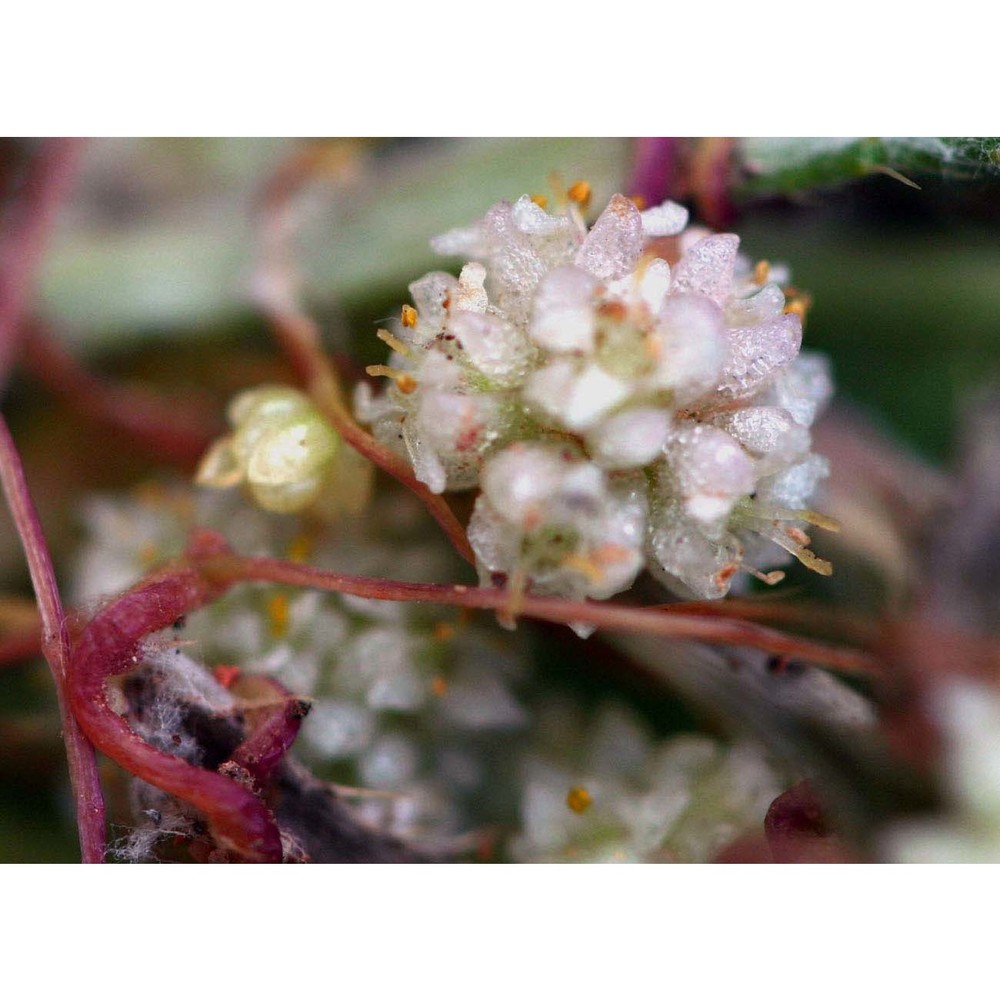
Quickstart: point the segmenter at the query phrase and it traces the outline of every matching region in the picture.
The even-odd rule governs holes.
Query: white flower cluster
[[[520,801],[521,827],[510,848],[515,860],[526,862],[705,862],[743,833],[761,830],[768,806],[784,788],[782,778],[758,747],[744,742],[727,747],[706,736],[687,734],[656,740],[632,710],[612,702],[602,706],[589,719],[575,706],[553,702],[540,710],[525,757]]]
[[[435,492],[480,487],[468,533],[485,582],[502,574],[540,593],[603,598],[627,588],[645,566],[679,592],[718,598],[727,593],[736,570],[785,561],[772,542],[822,573],[830,566],[808,551],[809,539],[796,521],[826,522],[803,509],[828,466],[811,452],[809,427],[832,391],[826,363],[819,355],[800,355],[801,302],[786,300],[782,275],[763,262],[754,267],[738,255],[738,237],[687,227],[687,211],[672,202],[641,212],[629,198],[616,194],[589,230],[572,199],[560,213],[551,213],[529,198],[497,204],[473,227],[451,231],[433,241],[436,251],[469,259],[458,277],[433,271],[410,286],[414,306],[405,306],[397,330],[379,333],[395,350],[390,365],[370,369],[392,379],[384,394],[359,387],[356,411],[380,439],[409,457],[418,478]]]
[[[182,649],[201,662],[197,668],[211,687],[209,668],[226,665],[271,677],[312,703],[294,748],[321,776],[364,791],[352,802],[361,818],[387,832],[433,845],[485,823],[482,805],[493,794],[508,801],[513,797],[495,793],[498,783],[511,781],[516,770],[511,761],[529,717],[521,696],[528,672],[523,655],[505,632],[464,621],[456,611],[267,585],[236,587],[212,605],[188,616],[182,628],[165,633],[164,644],[179,643],[176,656],[165,657],[174,668],[188,663]],[[233,492],[148,489],[134,498],[91,497],[82,508],[89,541],[79,554],[75,599],[88,604],[129,587],[154,566],[181,553],[193,524],[220,529],[238,551],[299,557],[306,539],[293,518],[269,516]],[[309,540],[309,562],[333,569],[416,580],[440,578],[448,571],[448,550],[420,538],[420,502],[406,494],[377,499],[366,522],[338,522],[337,531]]]
[[[208,668],[224,665],[273,677],[313,704],[292,752],[306,759],[318,774],[361,789],[351,803],[373,827],[445,848],[458,836],[492,826],[512,833],[497,846],[500,856],[522,861],[703,861],[746,829],[758,828],[768,804],[782,789],[781,779],[757,750],[743,744],[727,748],[711,738],[689,735],[658,740],[632,708],[608,702],[591,712],[565,696],[543,692],[513,635],[485,625],[477,626],[448,611],[260,585],[240,587],[150,643],[149,654],[187,698],[226,705],[232,699],[212,678]],[[89,498],[83,511],[89,538],[79,558],[75,597],[87,603],[127,587],[156,563],[180,553],[192,522],[219,527],[241,549],[284,553],[300,545],[294,520],[267,515],[234,494],[147,489],[134,498]],[[376,505],[371,520],[381,533],[348,537],[345,525],[310,553],[313,562],[379,574],[389,566],[408,579],[440,575],[442,548],[412,539],[421,517],[418,503],[406,494]],[[123,858],[142,861],[165,832],[185,830],[185,808],[140,782],[135,787],[138,826],[118,849]],[[170,718],[155,717],[145,738],[160,739],[173,732]],[[160,823],[142,821],[153,808]]]

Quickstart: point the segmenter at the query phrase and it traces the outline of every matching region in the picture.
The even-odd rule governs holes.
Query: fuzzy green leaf
[[[748,138],[741,141],[742,163],[749,177],[737,187],[741,196],[796,193],[814,188],[840,184],[873,173],[886,173],[911,182],[924,173],[969,178],[987,173],[1000,174],[1000,138],[919,138],[837,137],[831,138]]]

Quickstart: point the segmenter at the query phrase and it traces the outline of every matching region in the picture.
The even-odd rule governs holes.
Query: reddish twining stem
[[[405,602],[431,602],[517,614],[559,623],[583,622],[613,630],[637,632],[673,639],[748,647],[806,660],[848,672],[870,672],[879,670],[879,660],[861,651],[837,647],[790,635],[746,621],[683,614],[682,610],[629,607],[612,603],[582,602],[527,595],[514,599],[509,591],[460,585],[419,584],[341,574],[279,560],[243,557],[221,551],[198,559],[199,570],[220,587],[246,581],[262,581],[327,590],[364,597]]]
[[[50,555],[17,451],[4,420],[0,416],[0,478],[27,560],[41,619],[41,646],[55,681],[72,786],[75,799],[82,858],[85,863],[103,862],[105,846],[104,806],[93,748],[87,741],[70,708],[69,636]]]
[[[272,678],[255,677],[254,684],[268,693],[267,703],[260,705],[249,702],[244,710],[249,734],[233,752],[230,761],[246,771],[260,787],[266,783],[274,769],[291,747],[310,708],[310,701],[295,696]]]
[[[144,581],[100,611],[83,630],[72,652],[69,689],[72,707],[84,731],[97,747],[132,773],[201,810],[219,844],[255,861],[279,861],[283,855],[275,817],[252,789],[264,783],[293,742],[308,705],[271,685],[261,705],[250,707],[250,734],[216,774],[151,747],[108,704],[107,680],[130,670],[141,660],[143,639],[200,607],[237,583],[259,581],[309,587],[370,598],[410,602],[433,602],[510,613],[512,597],[507,591],[458,585],[417,584],[334,573],[280,560],[241,557],[230,552],[221,537],[205,532],[195,537],[183,561]],[[517,613],[554,622],[587,622],[610,629],[642,632],[670,638],[739,645],[806,659],[846,671],[874,670],[878,662],[860,651],[839,648],[783,634],[749,622],[686,615],[663,609],[637,608],[523,595],[518,598]]]
[[[130,671],[140,659],[142,639],[209,602],[220,592],[194,569],[180,565],[142,583],[103,608],[83,630],[73,650],[69,689],[72,709],[87,736],[101,751],[132,773],[198,808],[205,816],[217,843],[251,861],[278,862],[282,857],[280,835],[270,810],[255,794],[230,777],[195,766],[150,746],[130,728],[108,703],[107,682],[110,677]]]

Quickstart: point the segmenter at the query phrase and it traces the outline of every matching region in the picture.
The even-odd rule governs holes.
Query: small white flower
[[[469,528],[469,537],[480,563],[485,584],[491,582],[492,574],[518,574],[531,580],[536,592],[578,597],[607,597],[630,586],[643,564],[644,520],[645,511],[635,496],[611,485],[599,468],[559,445],[513,444],[488,462],[482,478],[483,493],[478,498]]]

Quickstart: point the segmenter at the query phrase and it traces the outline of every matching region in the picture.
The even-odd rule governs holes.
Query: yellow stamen
[[[282,640],[287,634],[290,622],[289,605],[289,600],[287,595],[283,593],[278,593],[271,596],[267,602],[267,614],[270,632],[273,638]]]
[[[893,168],[885,164],[872,164],[867,167],[868,172],[878,173],[882,174],[900,182],[907,186],[919,191],[922,190],[919,184],[912,180]]]
[[[578,572],[594,584],[599,584],[603,582],[605,577],[603,570],[592,557],[586,557],[575,554],[569,554],[562,561],[562,565]]]
[[[531,196],[531,201],[544,210],[547,207],[549,199],[545,194],[536,194]]]
[[[755,266],[752,277],[753,282],[758,285],[763,285],[767,282],[770,271],[770,267],[769,262],[765,260],[760,260]]]
[[[394,336],[390,331],[381,328],[376,331],[376,336],[390,347],[394,351],[404,356],[409,355],[410,349],[408,345]]]
[[[824,576],[830,576],[834,573],[832,563],[817,556],[810,549],[800,549],[792,553],[801,563],[818,574]]]
[[[507,582],[508,600],[505,607],[497,611],[497,620],[505,628],[514,629],[516,625],[516,619],[523,607],[523,599],[527,588],[528,578],[525,572],[519,570],[510,575]]]
[[[823,576],[832,576],[833,568],[831,563],[815,555],[807,546],[810,542],[809,536],[795,525],[781,524],[787,521],[801,520],[832,531],[838,531],[840,527],[836,521],[812,510],[791,510],[771,507],[764,513],[747,512],[743,515],[745,526],[769,539],[788,552],[808,568]]]
[[[417,380],[409,373],[384,365],[369,365],[365,370],[368,375],[376,377],[388,377],[395,381],[399,390],[405,394],[411,394],[417,387]]]
[[[796,510],[779,510],[774,513],[779,517],[786,520],[801,520],[825,530],[838,533],[841,529],[840,523],[832,518],[810,509],[798,509]]]
[[[409,305],[403,305],[401,312],[401,320],[403,327],[412,328],[416,326],[418,319],[418,314],[416,309]]]
[[[570,788],[566,799],[566,803],[569,809],[577,814],[581,814],[587,810],[593,803],[593,799],[590,793],[582,786],[575,786]]]

